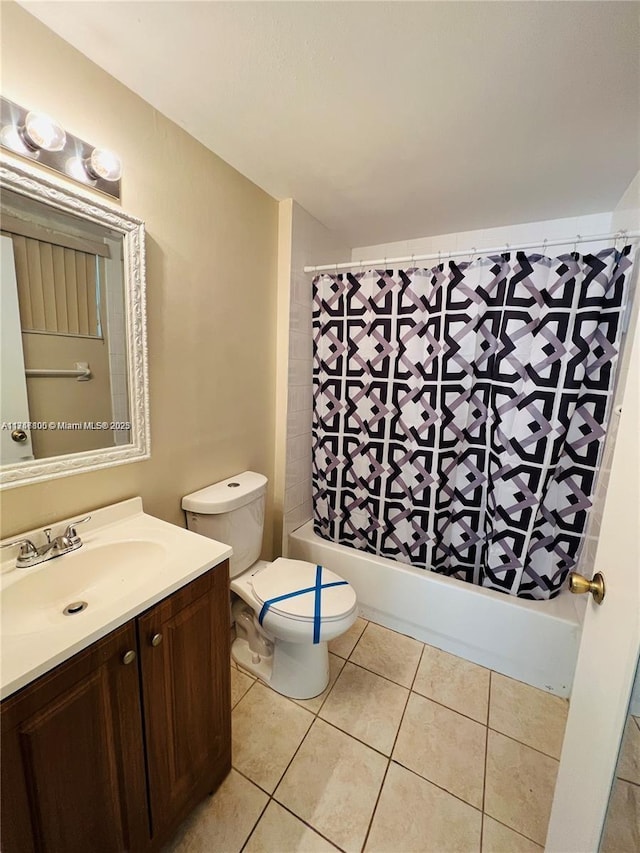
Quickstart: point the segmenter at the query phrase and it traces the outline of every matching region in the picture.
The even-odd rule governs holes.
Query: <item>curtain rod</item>
[[[601,241],[609,239],[623,240],[630,239],[637,239],[640,235],[640,231],[628,232],[624,230],[605,234],[586,236],[578,235],[564,239],[546,240],[523,244],[507,244],[498,247],[478,249],[474,247],[463,250],[448,251],[373,260],[367,259],[356,261],[303,267],[305,273],[325,271],[336,271],[342,269],[352,269],[358,267],[379,267],[388,268],[388,264],[393,264],[429,260],[447,261],[451,258],[479,254],[500,254],[510,251],[516,251],[541,247],[542,249],[553,246]]]

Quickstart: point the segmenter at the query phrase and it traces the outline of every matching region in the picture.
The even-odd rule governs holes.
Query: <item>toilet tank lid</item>
[[[247,471],[201,489],[184,497],[182,501],[182,509],[189,511],[204,514],[221,514],[242,507],[263,495],[266,491],[267,479],[263,474]]]

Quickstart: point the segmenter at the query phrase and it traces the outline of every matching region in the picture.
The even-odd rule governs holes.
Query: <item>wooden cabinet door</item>
[[[150,810],[154,849],[163,842],[201,799],[215,790],[230,770],[231,762],[230,726],[230,648],[228,566],[225,562],[155,606],[138,618],[138,633],[141,662]]]
[[[125,666],[122,655],[136,648],[135,625],[132,621],[1,703],[2,744],[2,853],[88,853],[112,853],[143,850],[149,846],[149,827],[146,796],[137,659]]]

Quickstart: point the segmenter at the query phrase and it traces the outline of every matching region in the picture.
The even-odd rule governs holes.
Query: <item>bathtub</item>
[[[309,521],[289,535],[288,557],[322,564],[348,580],[355,588],[362,616],[384,626],[561,697],[568,697],[571,691],[585,606],[584,597],[573,596],[566,591],[550,601],[530,601],[510,596],[330,542],[318,537]]]

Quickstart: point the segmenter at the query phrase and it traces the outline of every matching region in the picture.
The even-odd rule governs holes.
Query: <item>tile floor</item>
[[[166,852],[188,853],[323,853],[331,851],[379,853],[463,853],[532,853],[543,849],[569,702],[498,674],[360,618],[349,632],[330,644],[331,683],[321,696],[305,701],[290,700],[277,694],[232,664],[233,742],[233,770],[220,789],[187,819]]]

